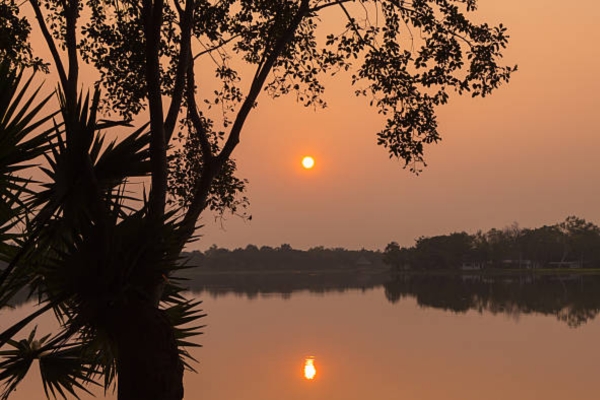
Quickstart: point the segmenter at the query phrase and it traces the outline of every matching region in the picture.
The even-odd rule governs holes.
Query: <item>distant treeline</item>
[[[275,248],[267,246],[259,247],[252,245],[232,250],[213,246],[204,252],[196,251],[184,254],[185,264],[196,267],[189,273],[214,272],[247,272],[251,271],[272,272],[299,271],[333,271],[380,270],[387,268],[383,262],[381,251],[357,250],[349,250],[341,248],[328,249],[323,247],[317,247],[306,250],[293,249],[288,243]]]
[[[432,237],[422,237],[417,240],[413,247],[401,247],[395,242],[388,244],[383,255],[384,262],[396,270],[475,270],[489,268],[520,269],[549,268],[600,268],[600,227],[577,217],[571,216],[563,222],[554,225],[531,229],[522,229],[515,225],[501,230],[492,229],[485,233],[480,231],[472,235],[462,232]]]

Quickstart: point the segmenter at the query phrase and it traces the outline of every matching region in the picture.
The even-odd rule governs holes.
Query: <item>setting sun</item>
[[[313,157],[309,156],[305,156],[302,160],[302,166],[306,169],[311,169],[314,167],[315,163],[315,161]]]
[[[304,375],[306,379],[310,380],[314,379],[314,378],[316,374],[316,369],[314,365],[314,357],[310,357],[305,359],[304,371]]]

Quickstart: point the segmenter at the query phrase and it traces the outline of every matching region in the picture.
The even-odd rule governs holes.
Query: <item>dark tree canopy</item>
[[[15,348],[1,354],[0,375],[7,397],[36,358],[41,366],[62,365],[62,374],[42,375],[47,393],[71,392],[100,376],[108,388],[119,378],[119,399],[181,400],[186,339],[196,331],[181,326],[198,318],[197,302],[186,300],[173,277],[182,248],[193,238],[202,211],[244,213],[246,181],[237,177],[233,156],[247,118],[263,91],[273,97],[291,94],[304,106],[325,107],[325,78],[338,73],[347,74],[354,91],[388,120],[377,134],[377,141],[415,173],[425,165],[425,145],[441,140],[434,108],[447,102],[451,92],[484,97],[508,80],[516,68],[499,63],[508,39],[505,27],[471,22],[476,0],[23,0],[5,0],[0,6],[0,169],[4,183],[0,195],[9,200],[0,215],[1,259],[9,263],[0,274],[0,307],[25,286],[40,294],[41,310],[0,334],[0,346],[9,345]],[[20,68],[46,68],[27,40],[34,25],[50,53],[49,68],[58,78],[58,112],[48,109],[48,98],[37,102],[29,80],[22,82]],[[19,343],[11,339],[40,314],[51,309],[62,319],[61,332],[38,341],[34,333]],[[29,174],[39,156],[45,156],[44,181],[32,186],[20,176]],[[97,72],[97,82],[82,81],[82,62]],[[25,8],[33,11],[35,22],[23,17]],[[149,190],[138,190],[140,178]]]
[[[225,140],[228,134],[234,137],[262,87],[273,97],[293,93],[303,105],[325,105],[323,76],[343,70],[350,70],[356,94],[367,97],[368,102],[388,117],[386,125],[378,134],[378,142],[416,170],[423,161],[424,145],[440,140],[435,113],[436,106],[446,103],[450,92],[468,92],[475,96],[485,96],[508,79],[515,68],[498,64],[508,40],[505,27],[473,23],[466,17],[477,8],[475,0],[389,1],[245,1],[226,0],[217,2],[197,1],[189,9],[178,3],[163,3],[162,27],[156,50],[162,62],[159,67],[160,89],[163,95],[177,94],[178,74],[183,45],[188,34],[194,38],[189,49],[194,64],[210,64],[221,86],[213,90],[205,74],[195,79],[194,89],[202,107],[198,113],[204,133],[211,143]],[[144,10],[138,2],[91,1],[92,19],[83,25],[82,56],[100,70],[111,108],[130,118],[147,105],[148,92],[144,70],[146,50],[143,33]],[[240,79],[239,58],[255,66],[256,71],[251,84]],[[211,106],[223,109],[222,119],[216,124],[205,115]],[[327,31],[333,22],[343,21],[341,30]],[[325,9],[330,9],[326,20],[320,19]],[[189,27],[183,27],[187,16],[191,19]],[[218,153],[218,146],[212,146],[211,153]]]
[[[0,60],[9,60],[12,68],[25,67],[30,67],[47,71],[47,65],[43,63],[41,59],[33,55],[31,45],[29,42],[29,35],[31,31],[31,26],[28,20],[24,17],[20,16],[20,11],[19,6],[15,0],[3,0],[0,4]]]
[[[516,224],[503,229],[494,228],[485,233],[480,231],[473,235],[463,232],[431,237],[422,237],[416,240],[415,246],[401,248],[396,242],[389,243],[384,252],[384,261],[395,269],[433,270],[488,269],[486,268],[514,270],[519,269],[596,268],[600,267],[600,228],[592,223],[571,215],[562,222],[549,226],[545,225],[534,229],[522,229]]]

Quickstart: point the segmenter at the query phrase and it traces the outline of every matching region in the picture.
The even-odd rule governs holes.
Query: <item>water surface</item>
[[[203,309],[207,312],[205,333],[197,339],[204,346],[191,352],[200,361],[196,366],[199,374],[187,373],[185,379],[186,399],[225,400],[338,399],[345,400],[384,399],[454,400],[507,399],[597,399],[599,388],[597,371],[600,360],[600,322],[592,316],[581,323],[569,324],[560,314],[516,309],[492,312],[484,307],[455,311],[427,306],[406,293],[390,293],[390,286],[316,294],[308,291],[294,292],[283,297],[277,294],[258,294],[254,298],[232,293],[215,296],[206,293],[196,294],[204,299]],[[11,399],[18,400],[43,398],[39,380],[29,379]],[[310,382],[303,377],[304,359],[309,356],[314,357],[317,374]],[[19,309],[7,317],[14,318],[25,310]]]

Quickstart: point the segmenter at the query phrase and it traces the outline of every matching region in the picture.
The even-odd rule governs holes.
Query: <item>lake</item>
[[[191,352],[200,361],[195,366],[199,374],[187,372],[185,380],[186,399],[225,400],[312,400],[417,399],[421,400],[540,399],[597,399],[600,386],[597,376],[600,359],[600,322],[595,317],[598,311],[597,300],[584,300],[585,308],[576,302],[579,297],[573,291],[587,293],[596,287],[576,280],[556,279],[550,286],[563,289],[563,295],[546,288],[544,294],[534,298],[535,307],[509,299],[500,289],[506,285],[482,282],[464,285],[488,287],[505,300],[493,302],[482,293],[475,294],[476,300],[452,290],[451,298],[458,302],[440,301],[438,297],[449,285],[431,284],[426,295],[416,291],[424,283],[399,281],[383,286],[316,293],[305,290],[285,294],[255,293],[249,297],[243,293],[203,291],[194,295],[204,299],[203,308],[208,315],[203,321],[207,326],[198,341],[204,346]],[[33,374],[10,399],[19,400],[43,398],[41,385]],[[307,357],[313,357],[317,375],[312,381],[304,377],[303,368]],[[27,310],[29,305],[2,316],[2,328]],[[531,297],[532,290],[522,290],[520,297]],[[549,303],[539,301],[548,296]],[[530,286],[521,282],[518,287]]]

